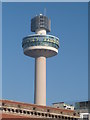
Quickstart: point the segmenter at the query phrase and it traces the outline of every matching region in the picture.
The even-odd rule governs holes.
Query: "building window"
[[[59,115],[58,118],[61,118]]]
[[[64,118],[67,119],[67,117]]]
[[[57,118],[57,115],[55,115],[55,118]]]
[[[42,116],[44,116],[44,113],[42,113]]]
[[[5,108],[2,110],[7,111],[7,109]]]
[[[37,114],[40,116],[40,113]]]
[[[62,119],[64,119],[64,116],[62,116]]]
[[[17,114],[19,112],[17,108],[16,111]]]
[[[33,113],[36,115],[37,115],[37,112]]]
[[[45,117],[47,117],[47,114],[45,114]]]
[[[31,115],[33,115],[33,112],[31,112]]]
[[[35,108],[34,106],[33,110],[37,109]]]
[[[62,115],[62,112],[61,113]]]
[[[49,116],[50,117],[51,117],[50,113]]]
[[[22,113],[22,110],[20,110],[20,113]]]
[[[74,117],[76,114],[77,113],[73,113]]]
[[[83,115],[83,120],[89,120],[89,115]]]
[[[18,108],[20,108],[20,105],[18,105]]]
[[[2,106],[6,105],[4,104],[6,103],[2,103]]]
[[[47,112],[50,112],[49,108],[48,110],[47,108]]]
[[[23,111],[24,114],[26,114],[26,111]]]
[[[12,112],[14,112],[14,109],[12,109]]]
[[[30,114],[29,110],[28,112],[27,110],[27,114]]]
[[[8,109],[8,112],[10,112],[10,109]]]

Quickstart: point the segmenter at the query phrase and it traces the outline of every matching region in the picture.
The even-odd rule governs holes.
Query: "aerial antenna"
[[[44,14],[46,17],[46,8],[44,8]]]

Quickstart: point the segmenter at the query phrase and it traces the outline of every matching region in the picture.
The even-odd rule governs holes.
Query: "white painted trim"
[[[57,53],[58,53],[58,50],[56,48],[47,46],[31,46],[26,48],[25,47],[24,52],[28,50],[32,50],[39,49],[44,49],[54,51]]]

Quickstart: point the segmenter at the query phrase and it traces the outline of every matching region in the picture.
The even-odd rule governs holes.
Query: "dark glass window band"
[[[60,47],[57,45],[57,44],[49,42],[41,41],[36,41],[32,42],[27,42],[22,45],[22,46],[24,49],[31,46],[46,46],[53,47],[57,49]]]
[[[25,50],[26,47],[35,46],[48,46],[53,47],[57,49],[59,48],[59,39],[53,36],[45,35],[47,36],[41,35],[35,35],[33,36],[29,36],[24,38],[22,44],[22,46]]]

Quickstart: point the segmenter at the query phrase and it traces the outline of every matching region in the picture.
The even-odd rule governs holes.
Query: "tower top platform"
[[[45,32],[50,32],[51,30],[51,20],[49,18],[44,15],[40,14],[41,15],[35,16],[35,17],[31,19],[31,31],[34,32],[39,29],[45,29],[47,31]]]

